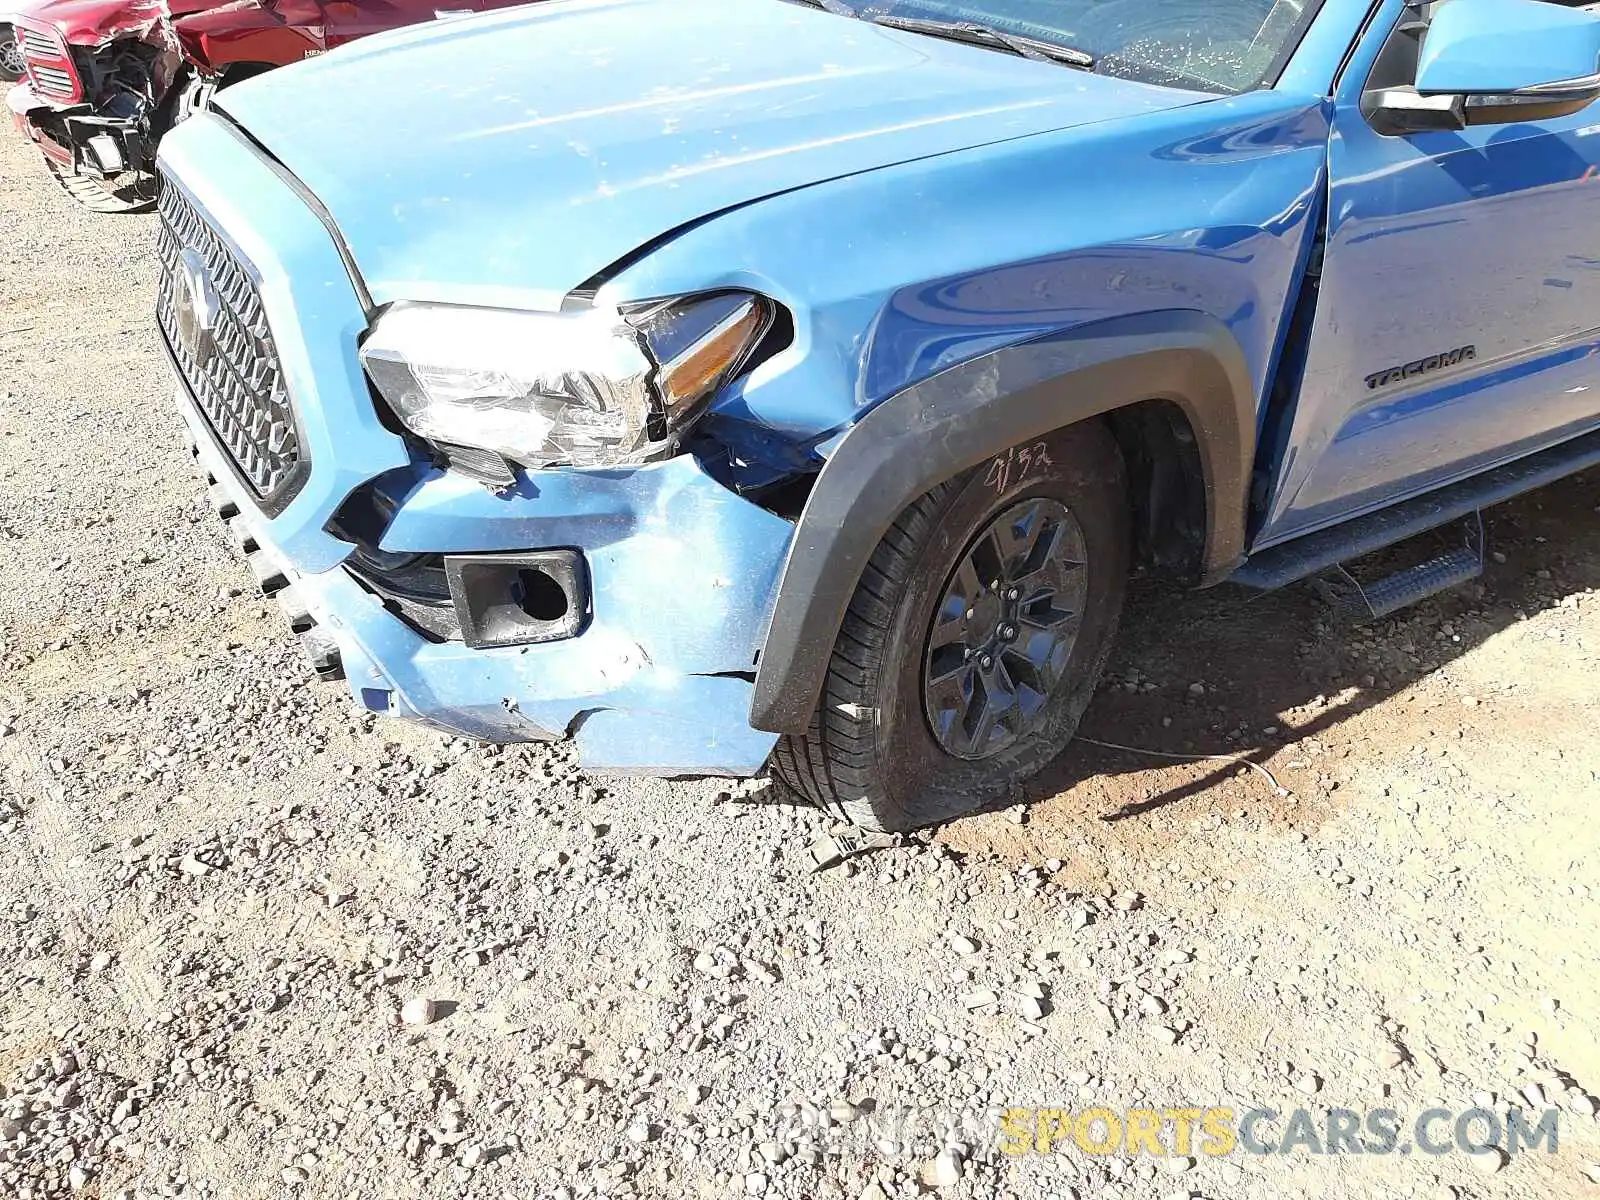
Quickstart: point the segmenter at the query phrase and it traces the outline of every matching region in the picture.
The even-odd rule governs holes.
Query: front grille
[[[38,31],[27,29],[20,29],[18,39],[24,52],[49,59],[55,59],[61,57],[61,48],[54,39]]]
[[[79,98],[80,90],[68,49],[54,34],[39,30],[17,27],[16,33],[30,81],[37,93],[46,98],[72,102]]]
[[[74,84],[68,72],[60,68],[49,67],[29,62],[28,67],[35,89],[39,94],[48,96],[71,97],[74,93]]]
[[[214,435],[266,510],[275,513],[288,503],[303,482],[306,468],[292,404],[288,396],[273,338],[253,279],[225,241],[175,185],[164,179],[159,203],[160,225],[156,246],[161,270],[157,307],[158,320],[178,368]],[[192,322],[186,339],[178,308],[192,301],[182,262],[185,250],[195,250],[200,270],[209,277],[217,301],[208,332],[195,336]]]

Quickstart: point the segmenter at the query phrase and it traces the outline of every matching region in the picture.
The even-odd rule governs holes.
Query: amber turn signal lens
[[[736,372],[772,323],[768,305],[759,297],[748,297],[699,338],[658,368],[657,386],[670,421],[710,394]]]

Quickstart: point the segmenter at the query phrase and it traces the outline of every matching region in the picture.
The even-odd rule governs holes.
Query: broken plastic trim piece
[[[440,442],[436,446],[447,468],[457,470],[497,493],[509,490],[516,485],[516,475],[509,461],[496,451]]]
[[[824,871],[859,856],[901,845],[900,835],[885,833],[850,832],[823,836],[812,843],[807,849],[812,862],[812,874]]]

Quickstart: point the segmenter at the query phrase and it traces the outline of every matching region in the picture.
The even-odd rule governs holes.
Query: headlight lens
[[[654,304],[624,313],[615,309],[540,313],[399,302],[381,315],[363,343],[360,356],[369,377],[406,428],[443,450],[453,465],[497,486],[511,483],[510,462],[527,467],[628,465],[668,454],[708,397],[737,371],[772,323],[772,307],[764,298],[742,293],[723,294]]]

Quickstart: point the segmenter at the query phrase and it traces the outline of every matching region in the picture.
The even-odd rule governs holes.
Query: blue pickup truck
[[[587,767],[640,774],[775,774],[819,805],[869,828],[901,831],[1009,800],[1070,741],[1111,647],[1131,575],[1274,589],[1424,535],[1443,547],[1357,585],[1366,611],[1382,614],[1478,571],[1482,507],[1600,461],[1600,63],[1600,16],[1542,0],[557,0],[382,37],[233,88],[163,143],[158,320],[179,378],[178,401],[215,503],[264,590],[277,596],[314,665],[371,709],[496,742],[573,738]]]

